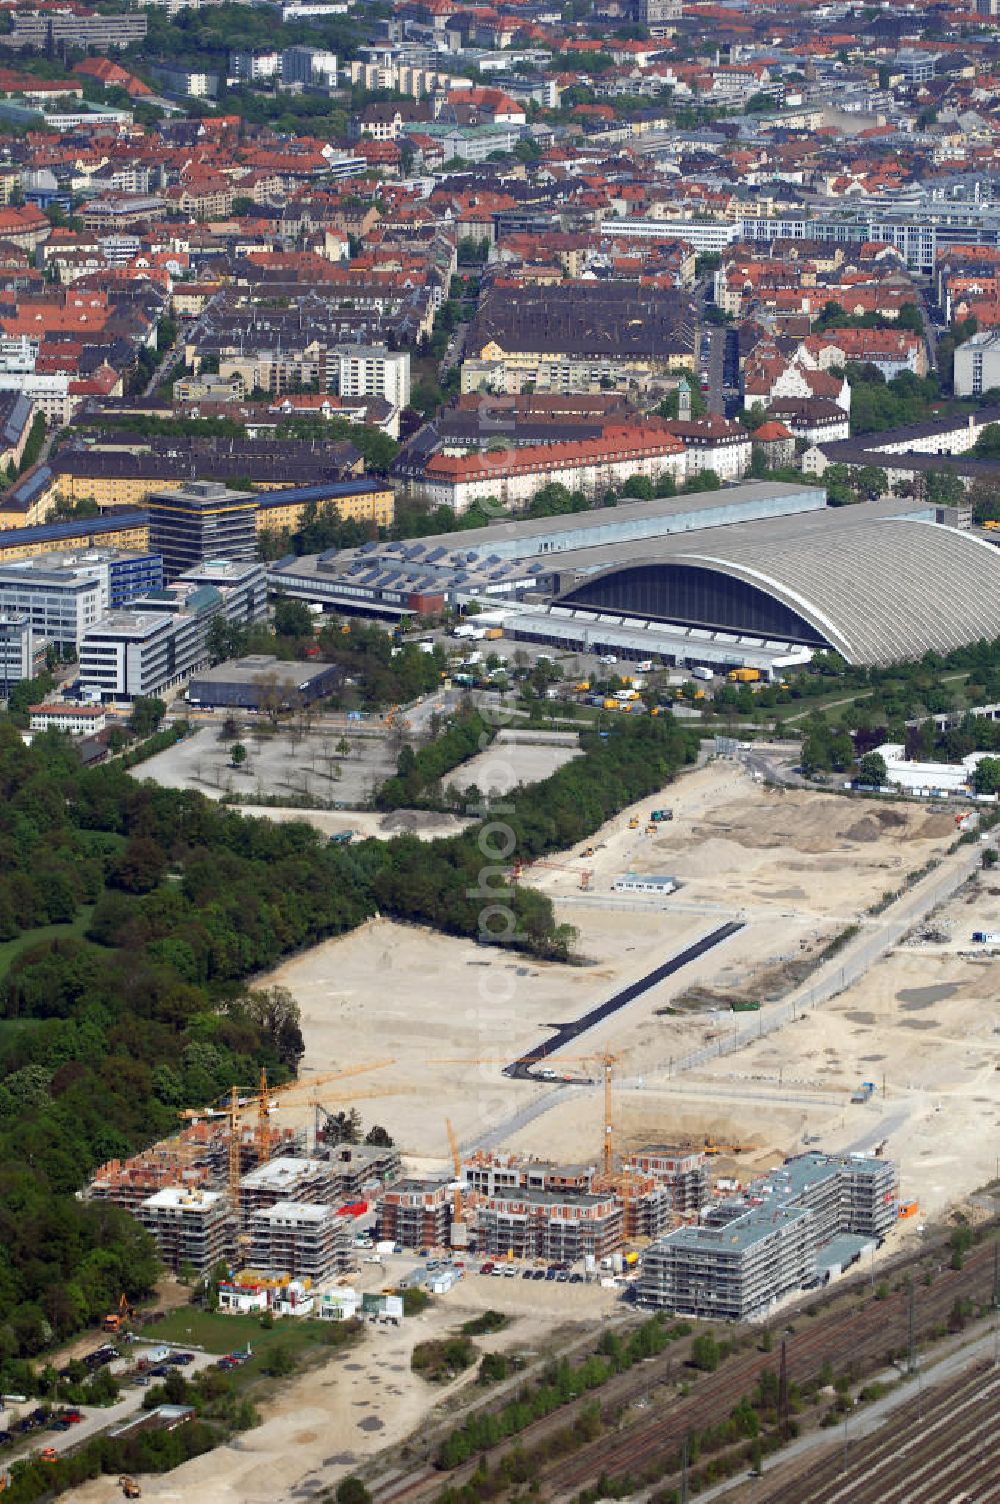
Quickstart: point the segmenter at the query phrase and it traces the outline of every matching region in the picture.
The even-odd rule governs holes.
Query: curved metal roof
[[[758,588],[798,612],[850,663],[883,665],[919,657],[928,651],[945,652],[979,639],[1000,637],[1000,549],[968,533],[910,516],[872,516],[867,508],[859,507],[704,533],[697,539],[689,536],[650,551],[642,562],[712,569]],[[625,561],[599,573],[605,577],[627,566]]]

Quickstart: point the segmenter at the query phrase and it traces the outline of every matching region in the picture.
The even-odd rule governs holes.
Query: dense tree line
[[[10,1485],[5,1495],[10,1504],[31,1504],[35,1501],[48,1499],[104,1474],[133,1474],[166,1472],[218,1445],[219,1435],[215,1428],[195,1420],[170,1431],[155,1430],[142,1432],[122,1439],[105,1436],[91,1438],[80,1448],[53,1463],[33,1459],[12,1465]]]
[[[158,1269],[151,1242],[130,1217],[107,1205],[78,1203],[72,1194],[95,1166],[175,1130],[177,1108],[209,1102],[233,1082],[251,1081],[262,1064],[279,1077],[297,1061],[297,1026],[281,1005],[245,991],[242,980],[292,950],[357,925],[372,909],[371,889],[308,827],[247,820],[198,796],[137,783],[117,764],[82,770],[68,740],[50,732],[26,746],[8,722],[0,726],[0,938],[30,942],[6,956],[0,994],[0,1385],[20,1388],[7,1366],[100,1317],[124,1292],[133,1300],[149,1291]],[[43,924],[76,922],[66,936],[30,944],[31,931]]]
[[[293,1006],[283,997],[246,991],[245,980],[289,952],[351,929],[375,911],[551,956],[566,955],[573,932],[557,925],[547,896],[507,881],[508,858],[528,859],[581,840],[626,803],[655,791],[694,754],[693,738],[668,718],[616,724],[606,735],[584,734],[582,756],[539,784],[516,790],[502,819],[510,835],[496,862],[481,822],[455,839],[426,844],[409,837],[329,848],[310,826],[247,819],[194,794],[135,782],[118,763],[82,770],[67,739],[48,733],[26,747],[11,724],[0,725],[0,895],[9,939],[57,916],[86,931],[27,945],[9,958],[0,988],[0,1385],[18,1388],[11,1366],[100,1317],[124,1291],[133,1300],[151,1289],[157,1267],[151,1243],[130,1217],[107,1205],[79,1203],[73,1194],[96,1165],[174,1131],[178,1108],[208,1103],[232,1084],[252,1081],[261,1064],[278,1078],[296,1065],[301,1044]],[[510,909],[510,925],[482,924],[491,904]]]
[[[442,734],[419,751],[404,745],[399,755],[396,776],[387,780],[378,791],[375,802],[378,808],[388,810],[423,804],[440,805],[443,799],[441,781],[448,772],[486,748],[493,736],[492,729],[477,711],[470,707],[461,709]]]
[[[443,1441],[436,1460],[438,1468],[451,1470],[477,1453],[483,1452],[592,1390],[600,1388],[614,1376],[661,1352],[671,1343],[689,1334],[690,1326],[685,1321],[668,1325],[663,1315],[656,1315],[632,1331],[627,1337],[608,1331],[601,1339],[599,1352],[574,1365],[564,1358],[550,1365],[538,1382],[526,1386],[499,1410],[480,1409],[471,1415]]]
[[[605,733],[585,732],[580,736],[584,754],[541,782],[517,789],[501,801],[502,813],[491,820],[490,804],[474,786],[465,791],[467,809],[487,818],[459,836],[427,844],[407,835],[390,842],[374,876],[374,893],[380,909],[402,918],[427,923],[445,931],[518,946],[539,955],[561,958],[567,954],[575,937],[569,927],[557,925],[549,898],[531,888],[510,882],[506,874],[514,861],[526,862],[552,851],[565,849],[592,834],[619,809],[658,790],[697,753],[696,738],[669,717],[622,720]],[[489,912],[492,906],[507,908],[509,922]]]

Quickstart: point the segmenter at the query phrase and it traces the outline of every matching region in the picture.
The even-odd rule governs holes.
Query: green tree
[[[279,637],[301,638],[313,636],[313,618],[305,602],[286,598],[277,600],[274,610],[274,630]]]
[[[718,1367],[721,1357],[719,1345],[711,1333],[703,1333],[695,1338],[692,1344],[691,1355],[691,1360],[695,1367],[707,1372],[713,1372]]]
[[[876,787],[881,787],[887,782],[888,774],[887,765],[882,755],[876,752],[868,752],[858,760],[857,775],[859,782],[867,786]]]
[[[1000,792],[1000,758],[992,757],[983,757],[976,765],[973,773],[972,782],[974,791],[978,794],[994,794]]]
[[[230,747],[230,757],[231,763],[234,768],[239,768],[246,762],[248,754],[245,745],[237,742]]]
[[[355,1476],[349,1475],[340,1480],[336,1489],[336,1498],[337,1504],[371,1504],[371,1496],[367,1488],[362,1481]]]
[[[133,734],[141,738],[149,737],[158,727],[166,712],[166,704],[160,698],[139,696],[133,703],[128,725]]]

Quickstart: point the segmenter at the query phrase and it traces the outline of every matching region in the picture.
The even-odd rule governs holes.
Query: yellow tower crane
[[[532,1065],[546,1062],[550,1064],[598,1062],[602,1067],[604,1091],[604,1112],[602,1154],[602,1174],[610,1177],[614,1168],[614,1137],[612,1072],[620,1057],[609,1052],[603,1051],[585,1055],[567,1055],[563,1054],[522,1056],[515,1062],[499,1057],[449,1058],[435,1060],[430,1063],[469,1065],[484,1064],[517,1065]]]
[[[179,1111],[178,1117],[190,1124],[205,1120],[225,1118],[229,1126],[228,1153],[228,1189],[233,1208],[238,1213],[240,1206],[241,1154],[241,1127],[245,1116],[255,1111],[256,1115],[253,1148],[258,1164],[266,1158],[268,1149],[268,1120],[271,1112],[293,1104],[295,1096],[317,1092],[320,1087],[392,1065],[392,1058],[353,1066],[337,1072],[326,1073],[272,1088],[268,1087],[266,1071],[262,1069],[258,1089],[231,1086],[222,1102],[200,1109],[187,1108]],[[373,1091],[362,1096],[383,1096],[383,1091]]]

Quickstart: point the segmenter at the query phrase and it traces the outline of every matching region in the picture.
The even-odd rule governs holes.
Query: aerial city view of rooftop
[[[0,0],[0,1495],[3,1504],[606,1504],[990,1504],[1000,1492],[1000,0]]]

